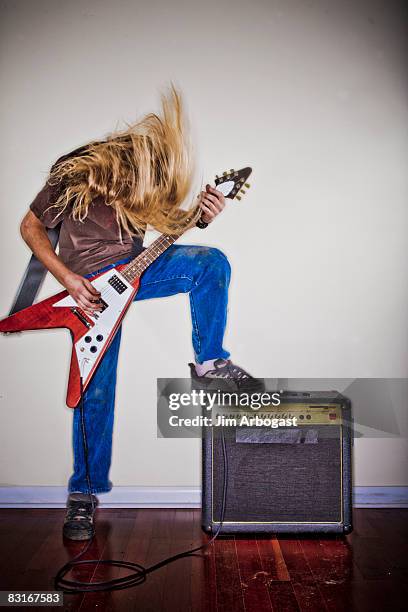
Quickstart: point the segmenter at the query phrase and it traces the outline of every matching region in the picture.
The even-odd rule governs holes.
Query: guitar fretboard
[[[148,247],[125,267],[120,273],[131,283],[142,274],[145,269],[150,265],[168,248],[179,238],[179,235],[162,234]]]
[[[180,234],[173,235],[167,234],[161,234],[153,243],[127,265],[121,272],[121,273],[131,285],[144,271],[150,265],[167,249],[182,235]],[[217,189],[221,190],[226,198],[235,199],[233,198],[241,199],[238,193],[245,193],[242,189],[243,185],[248,188],[249,184],[245,183],[252,171],[249,166],[238,171],[231,170],[229,172],[224,172],[221,178],[217,176],[215,182]],[[197,220],[202,212],[199,206],[197,205],[193,214],[190,218],[190,221]]]

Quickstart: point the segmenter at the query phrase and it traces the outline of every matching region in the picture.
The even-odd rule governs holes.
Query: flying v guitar
[[[114,337],[138,289],[140,276],[147,267],[181,236],[162,234],[147,248],[129,263],[116,266],[92,278],[92,284],[101,293],[102,310],[91,315],[83,311],[65,290],[18,312],[0,321],[0,332],[5,333],[20,332],[26,330],[57,328],[66,328],[70,330],[73,344],[66,402],[69,407],[74,408],[79,404],[81,393],[85,391],[97,367]],[[247,167],[237,171],[231,170],[215,180],[216,188],[223,193],[226,198],[241,199],[240,193],[245,193],[242,187],[249,187],[247,180],[253,169]]]

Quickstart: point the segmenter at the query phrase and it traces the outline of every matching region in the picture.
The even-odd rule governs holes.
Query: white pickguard
[[[96,312],[92,315],[87,313],[86,315],[94,324],[80,340],[75,345],[76,352],[81,376],[84,382],[86,381],[100,355],[103,348],[108,340],[124,308],[129,300],[134,289],[124,276],[114,269],[110,269],[94,280],[91,280],[92,284],[101,294],[101,298],[108,306],[101,312]],[[54,304],[54,307],[76,307],[80,308],[71,296],[67,297]]]

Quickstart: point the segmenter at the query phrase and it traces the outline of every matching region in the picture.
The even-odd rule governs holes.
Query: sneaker
[[[251,393],[265,391],[264,379],[257,379],[253,377],[242,368],[234,364],[228,359],[219,358],[214,361],[214,368],[209,370],[204,375],[199,376],[196,371],[195,364],[189,363],[193,385],[198,388],[228,391],[243,392]]]
[[[92,501],[88,494],[80,493],[72,493],[68,496],[67,503],[67,511],[64,522],[63,529],[63,536],[73,540],[87,540],[93,537],[95,530],[93,520],[93,516],[99,501],[95,495],[91,495]]]

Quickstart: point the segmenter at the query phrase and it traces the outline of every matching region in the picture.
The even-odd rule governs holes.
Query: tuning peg
[[[246,192],[246,191],[242,189],[239,191],[243,194],[247,193]]]
[[[220,178],[217,174],[216,177],[216,179],[219,179]]]
[[[234,173],[234,169],[230,169],[230,173],[233,174]]]
[[[240,201],[242,199],[241,196],[237,195],[236,198],[236,199]]]
[[[249,183],[245,183],[245,187],[248,188],[250,188],[250,184]]]
[[[225,172],[223,172],[223,176],[226,176],[228,174],[225,170]]]

